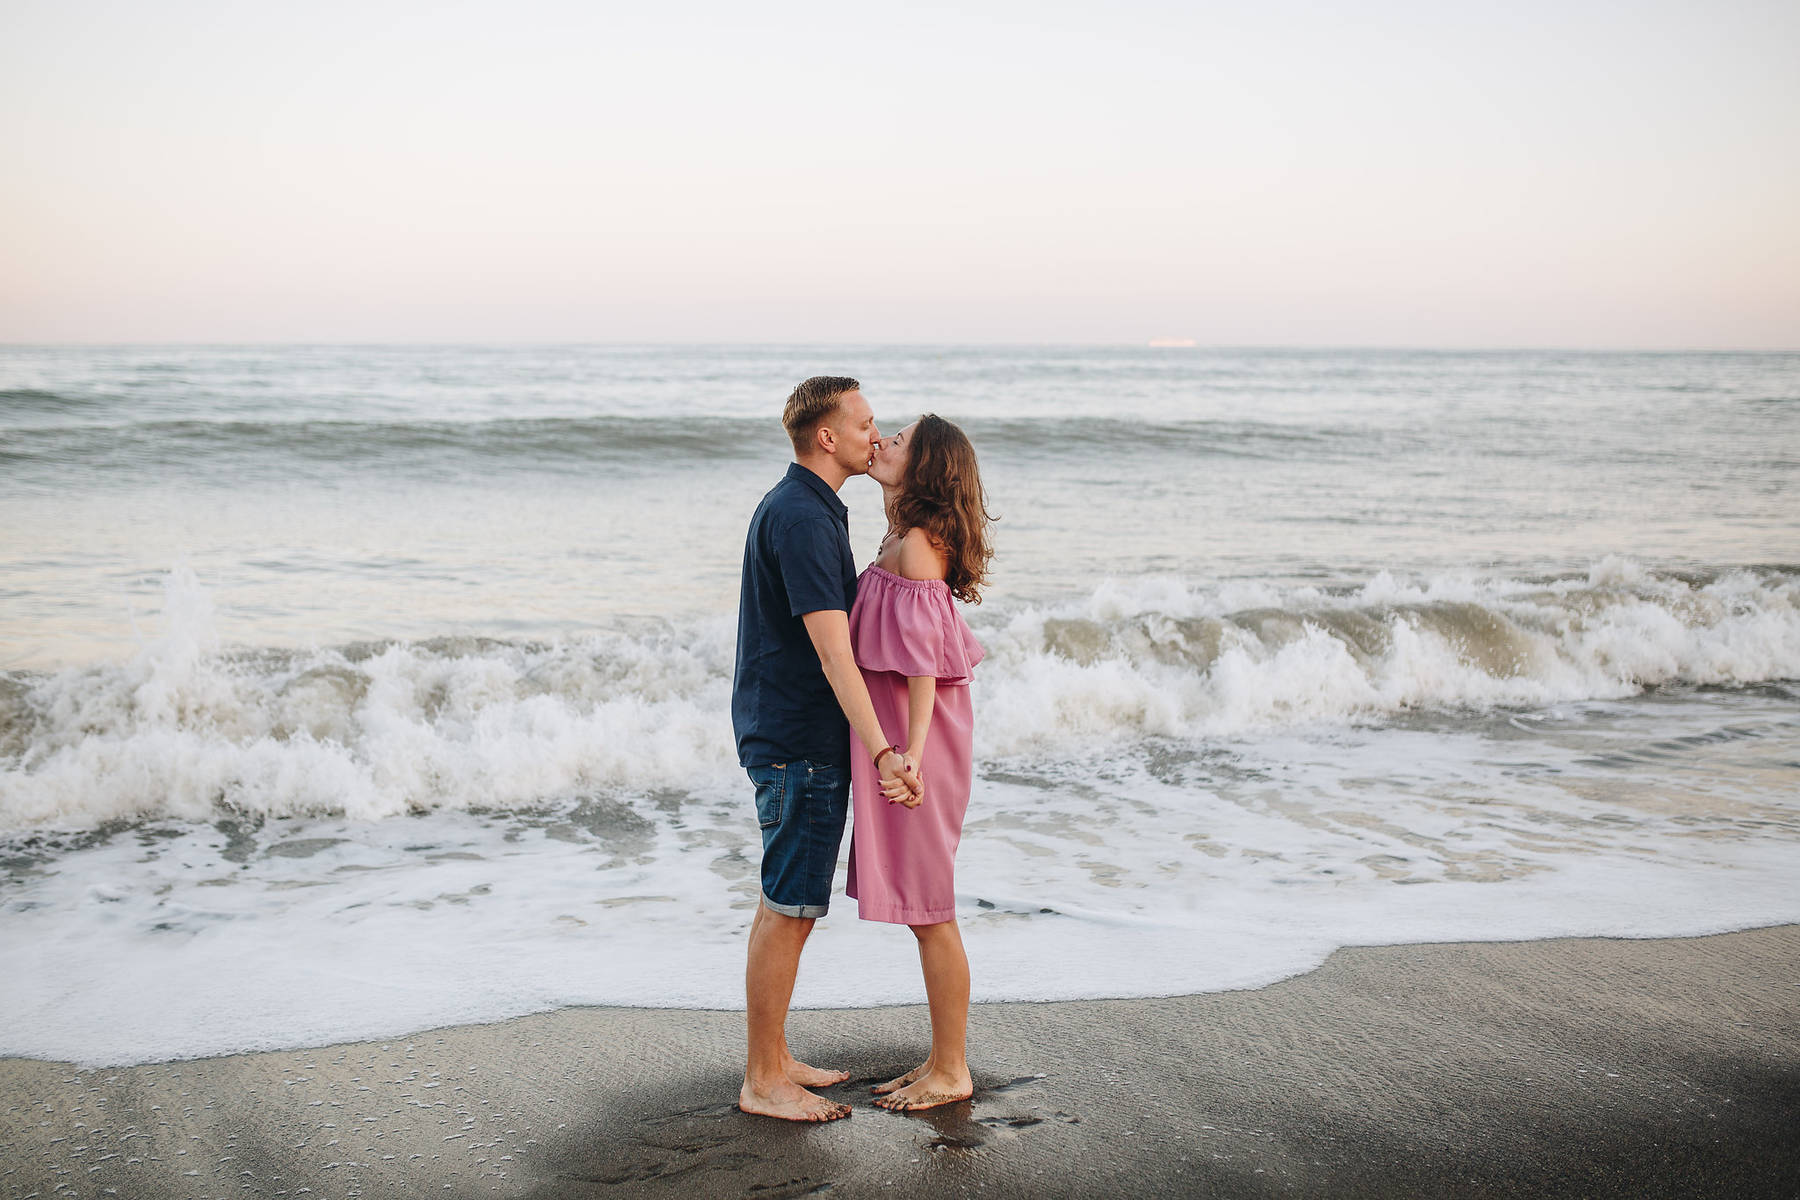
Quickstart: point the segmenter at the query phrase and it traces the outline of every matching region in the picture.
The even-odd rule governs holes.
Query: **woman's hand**
[[[923,800],[923,748],[909,748],[905,753],[905,758],[912,768],[920,782],[920,791],[910,796],[897,797],[897,802],[901,803],[910,809],[918,807]]]
[[[903,776],[897,775],[893,778],[880,780],[883,793],[890,803],[899,803],[909,808],[916,808],[923,800],[923,780],[920,765],[922,755],[909,751],[903,755],[903,765],[900,770],[909,772],[920,782],[920,791],[915,793],[908,786]]]

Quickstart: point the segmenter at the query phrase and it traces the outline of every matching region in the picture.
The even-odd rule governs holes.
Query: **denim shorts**
[[[790,762],[748,767],[747,772],[755,788],[755,804],[763,842],[761,880],[762,902],[776,913],[799,918],[818,918],[827,914],[836,865],[849,809],[850,771],[845,765],[794,759]]]

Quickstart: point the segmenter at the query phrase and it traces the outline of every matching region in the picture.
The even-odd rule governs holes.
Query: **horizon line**
[[[1197,342],[1191,345],[1152,345],[1149,338],[1131,341],[895,340],[832,339],[816,341],[761,339],[673,340],[503,339],[306,339],[84,340],[0,341],[0,349],[307,348],[354,347],[381,348],[708,348],[713,347],[780,348],[846,347],[888,349],[933,347],[965,349],[1149,349],[1173,356],[1196,352],[1284,351],[1434,353],[1755,354],[1800,354],[1800,341],[1792,345],[1677,345],[1673,346],[1565,344],[1444,344],[1296,342]]]

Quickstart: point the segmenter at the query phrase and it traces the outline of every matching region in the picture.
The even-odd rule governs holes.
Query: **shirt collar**
[[[789,464],[786,478],[799,480],[811,488],[816,494],[825,499],[841,519],[847,519],[849,511],[847,507],[825,481],[813,471],[797,462]]]

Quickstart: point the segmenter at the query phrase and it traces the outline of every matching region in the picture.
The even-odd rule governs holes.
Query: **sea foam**
[[[1423,941],[1700,934],[1800,918],[1791,872],[1800,820],[1792,793],[1757,793],[1758,757],[1791,758],[1800,739],[1787,702],[1739,696],[1533,714],[1524,740],[1392,727],[1237,738],[1228,749],[1048,765],[1036,759],[979,774],[959,856],[957,902],[979,1001],[1161,995],[1258,986],[1314,967],[1338,946]],[[213,823],[163,821],[98,833],[15,837],[0,937],[0,1054],[111,1064],[377,1038],[575,1004],[729,1008],[741,1004],[743,936],[756,903],[758,842],[746,786],[686,793],[634,789],[520,813],[433,810],[402,819],[223,817]],[[855,904],[840,896],[812,941],[794,1001],[801,1007],[919,1002],[923,997],[911,938],[895,926],[855,921]],[[1635,745],[1647,755],[1624,772],[1613,758]]]

